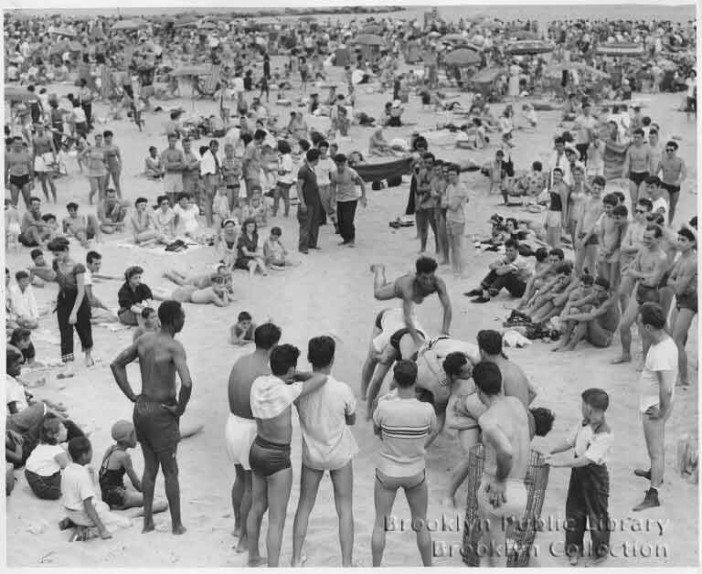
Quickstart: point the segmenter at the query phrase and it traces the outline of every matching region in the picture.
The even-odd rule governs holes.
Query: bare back
[[[136,342],[142,381],[142,395],[150,400],[166,403],[176,401],[176,386],[175,377],[176,371],[174,356],[180,346],[182,351],[181,343],[162,333],[147,333],[140,337]]]
[[[228,393],[230,412],[235,415],[244,418],[252,420],[254,417],[251,411],[250,397],[251,391],[251,387],[256,378],[260,376],[267,375],[271,373],[267,357],[263,358],[253,353],[252,354],[239,358],[233,367],[229,377],[228,388]]]
[[[501,432],[511,447],[512,459],[508,479],[523,480],[526,475],[530,452],[530,439],[527,412],[520,400],[514,397],[502,397],[499,401],[492,405],[480,418],[478,422],[484,432],[485,456],[484,475],[496,476],[497,466],[497,460],[495,447],[491,436]]]

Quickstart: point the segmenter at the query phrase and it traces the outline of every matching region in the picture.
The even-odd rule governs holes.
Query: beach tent
[[[645,52],[643,47],[641,44],[631,43],[609,43],[599,45],[596,49],[596,54],[607,56],[643,56]]]
[[[343,67],[351,63],[350,50],[346,47],[338,47],[335,52],[335,56],[334,65],[339,67]]]
[[[444,60],[445,64],[449,66],[457,66],[462,67],[480,64],[481,58],[480,56],[476,51],[464,48],[460,48],[447,54]]]
[[[555,46],[549,42],[528,40],[524,40],[510,43],[506,46],[505,51],[506,52],[513,55],[530,55],[554,52]]]

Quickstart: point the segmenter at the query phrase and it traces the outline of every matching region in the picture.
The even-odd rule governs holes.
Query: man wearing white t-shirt
[[[330,373],[334,362],[335,340],[328,336],[321,336],[310,339],[308,347],[308,358],[314,373],[327,375],[327,384],[297,400],[303,444],[300,497],[293,527],[293,545],[292,566],[302,565],[302,550],[306,535],[310,514],[314,506],[320,482],[325,472],[329,471],[333,485],[335,505],[339,521],[339,530],[342,558],[342,567],[351,567],[354,535],[353,514],[352,510],[353,474],[352,459],[359,449],[349,427],[355,423],[356,398],[348,385],[333,378]]]
[[[644,500],[632,509],[638,511],[660,506],[657,489],[663,482],[665,463],[665,424],[671,414],[678,368],[678,347],[665,330],[666,318],[661,307],[656,303],[644,303],[639,310],[639,320],[643,337],[648,338],[651,343],[645,359],[644,368],[640,377],[640,410],[643,421],[644,436],[651,465],[648,470],[638,469],[634,471],[635,475],[650,480],[650,487],[646,492]]]

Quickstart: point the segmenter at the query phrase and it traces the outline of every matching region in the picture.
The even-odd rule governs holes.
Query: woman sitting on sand
[[[144,246],[148,246],[160,243],[169,244],[169,239],[157,231],[154,216],[153,210],[147,209],[148,200],[140,196],[135,202],[135,212],[130,219],[133,232],[134,241],[137,245]]]
[[[308,137],[308,127],[304,119],[302,112],[298,112],[292,111],[290,120],[287,127],[288,132],[289,132],[294,140],[307,139]]]
[[[166,239],[171,240],[175,237],[175,214],[173,210],[170,206],[170,201],[167,195],[158,196],[158,207],[155,211],[153,217],[155,227],[157,232]]]
[[[382,128],[376,128],[369,140],[368,154],[371,155],[380,156],[395,155],[395,154],[390,145],[384,137]]]
[[[192,239],[196,240],[201,233],[201,227],[198,219],[200,212],[199,208],[191,200],[190,194],[186,193],[181,193],[179,197],[178,204],[174,207],[176,231],[178,235],[183,235]]]
[[[119,307],[118,316],[120,323],[130,326],[136,326],[140,324],[141,314],[142,310],[146,307],[152,307],[151,301],[153,297],[151,290],[147,285],[141,282],[141,278],[144,270],[138,266],[131,266],[125,272],[125,281],[118,291],[118,299]]]
[[[258,248],[258,240],[259,240],[256,221],[252,218],[249,218],[244,221],[243,228],[243,232],[239,238],[237,246],[237,259],[234,266],[239,269],[249,270],[250,278],[254,276],[256,269],[259,269],[264,276],[267,275],[267,271],[264,259]]]
[[[222,278],[212,279],[212,285],[203,289],[200,289],[194,285],[186,286],[179,286],[172,290],[158,288],[154,288],[153,293],[154,300],[163,301],[174,300],[182,303],[205,304],[212,303],[219,307],[224,307],[228,305],[230,301],[229,295],[226,289]]]
[[[231,218],[225,220],[219,233],[216,240],[216,248],[222,257],[221,261],[230,270],[234,268],[237,257],[238,240],[241,232],[241,228],[237,221]]]

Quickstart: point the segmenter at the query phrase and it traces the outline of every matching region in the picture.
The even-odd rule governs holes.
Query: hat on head
[[[117,442],[121,442],[126,441],[134,430],[134,426],[132,422],[125,420],[119,420],[113,424],[111,431],[111,435],[113,440]]]

